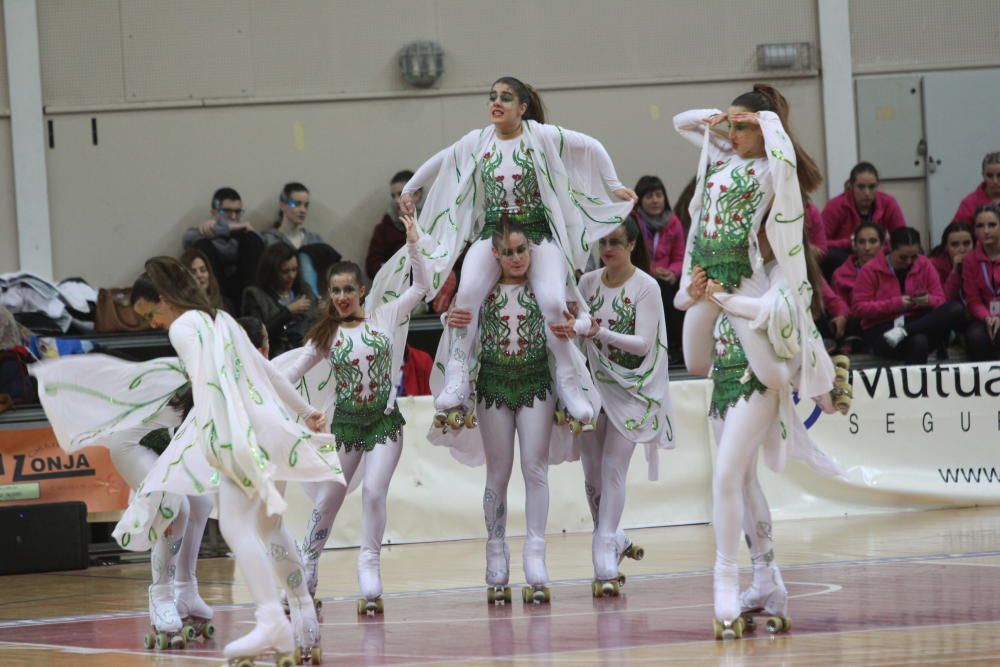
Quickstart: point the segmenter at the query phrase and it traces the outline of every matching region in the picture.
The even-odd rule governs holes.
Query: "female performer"
[[[588,310],[575,323],[553,327],[559,335],[583,334],[587,339],[586,350],[591,370],[603,407],[595,431],[584,435],[581,452],[587,498],[594,521],[592,552],[594,569],[593,596],[618,595],[620,583],[618,565],[623,557],[642,558],[642,550],[630,542],[620,526],[625,503],[627,470],[636,444],[645,444],[650,481],[658,478],[658,448],[674,448],[673,415],[669,396],[668,363],[668,344],[664,312],[657,282],[645,270],[648,266],[648,254],[638,225],[631,218],[598,242],[603,268],[587,273],[581,278],[579,288]]]
[[[386,502],[389,484],[401,453],[404,420],[395,401],[400,364],[392,362],[406,341],[406,325],[411,311],[429,291],[418,228],[411,216],[402,216],[407,235],[407,248],[413,269],[413,284],[395,299],[385,303],[369,298],[370,309],[362,305],[365,290],[360,267],[351,262],[340,262],[329,268],[329,297],[325,315],[306,336],[306,345],[277,362],[287,377],[298,383],[318,362],[329,359],[329,364],[317,369],[322,377],[317,383],[306,378],[305,384],[333,395],[331,427],[347,480],[351,481],[363,460],[362,542],[357,565],[361,597],[358,601],[358,613],[381,613],[383,609],[380,569],[380,550],[386,524]],[[330,483],[307,485],[307,491],[315,503],[307,528],[303,548],[308,570],[307,584],[314,593],[318,578],[318,561],[346,492],[342,484]],[[393,270],[396,265],[387,265],[383,270]]]
[[[609,232],[625,218],[637,196],[619,181],[607,152],[599,142],[582,134],[544,123],[544,113],[538,93],[514,77],[501,77],[491,87],[488,106],[491,124],[482,130],[474,130],[421,166],[405,187],[400,201],[404,212],[413,214],[413,192],[430,185],[420,217],[421,227],[439,243],[433,261],[433,292],[437,291],[466,242],[473,241],[464,259],[462,280],[454,306],[472,312],[470,326],[453,331],[443,390],[434,400],[438,412],[471,412],[468,356],[477,336],[479,309],[499,278],[500,270],[492,252],[491,236],[503,213],[523,226],[533,257],[528,279],[547,323],[562,322],[566,299],[567,269],[584,271],[590,244]],[[556,365],[555,381],[557,396],[579,422],[588,423],[594,417],[589,402],[572,380],[574,374],[569,341],[551,337],[548,344]],[[375,292],[400,291],[399,274],[387,274],[385,284],[375,281]],[[625,202],[607,202],[612,194]],[[401,252],[392,261],[405,261]]]

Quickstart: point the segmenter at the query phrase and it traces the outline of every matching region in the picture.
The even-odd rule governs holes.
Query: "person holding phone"
[[[865,264],[858,275],[853,295],[852,314],[860,318],[865,339],[874,354],[893,359],[901,359],[909,364],[925,364],[931,351],[946,342],[946,338],[954,324],[964,315],[961,303],[946,302],[937,272],[930,260],[920,254],[920,237],[916,229],[904,227],[893,231],[890,238],[890,252]]]

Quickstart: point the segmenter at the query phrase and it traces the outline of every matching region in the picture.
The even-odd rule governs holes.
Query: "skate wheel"
[[[496,602],[496,589],[491,587],[487,589],[487,601],[492,604]]]
[[[512,591],[511,587],[507,586],[503,588],[503,599],[505,603],[510,603],[512,600]]]
[[[300,665],[304,663],[303,655],[301,647],[295,647],[293,654],[293,659],[296,665]]]
[[[592,596],[595,598],[599,598],[603,597],[603,587],[602,583],[598,580],[594,580],[592,583]]]
[[[595,430],[595,426],[594,426],[593,422],[588,422],[581,425],[581,432],[590,432]]]
[[[445,415],[439,413],[434,416],[433,421],[433,426],[438,429],[443,429],[447,422],[447,419]]]
[[[197,631],[195,627],[191,625],[187,625],[182,628],[181,633],[185,640],[189,641],[194,640],[197,635]]]
[[[474,414],[469,413],[465,417],[464,424],[467,429],[472,429],[477,427],[477,420]]]
[[[567,420],[565,411],[561,410],[556,410],[553,415],[553,418],[556,425],[561,426],[566,424]]]
[[[181,650],[186,648],[187,642],[186,637],[182,634],[177,634],[170,637],[169,643],[170,649]]]
[[[744,625],[745,631],[750,632],[755,631],[756,627],[756,621],[753,615],[747,615],[743,616],[744,620]]]
[[[366,614],[367,610],[367,600],[362,598],[357,600],[357,612],[360,616]]]
[[[157,633],[155,637],[155,648],[159,650],[164,650],[168,648],[169,644],[169,639],[166,633]]]
[[[526,586],[522,588],[522,600],[525,604],[533,601],[533,596],[534,590],[531,586]]]
[[[766,626],[769,633],[774,634],[788,631],[790,629],[791,625],[790,619],[786,617],[775,616],[767,618]]]
[[[457,412],[450,412],[447,417],[447,425],[456,430],[461,428],[464,424],[464,417],[461,413]]]
[[[617,583],[619,587],[623,587],[625,585],[626,581],[627,580],[625,575],[623,574],[619,574],[617,578]]]
[[[149,650],[154,648],[156,640],[154,635],[150,633],[146,633],[143,637],[143,645],[145,649]]]
[[[284,655],[277,659],[277,667],[295,667],[296,663],[292,655]]]
[[[836,355],[831,358],[831,360],[836,368],[847,370],[850,368],[850,358],[846,355]]]
[[[216,627],[211,623],[206,623],[202,630],[202,635],[205,639],[209,639],[214,636],[216,631]]]
[[[541,587],[536,594],[536,601],[540,603],[551,603],[551,590],[547,587]],[[540,599],[538,599],[538,594],[540,594]]]
[[[569,421],[569,426],[570,430],[573,435],[578,435],[583,431],[583,426],[580,422],[576,420]]]
[[[317,646],[313,646],[310,652],[310,659],[311,663],[315,665],[321,663],[322,657],[322,652],[321,647]]]
[[[235,667],[254,667],[254,660],[247,658],[242,658],[235,662]]]
[[[374,601],[374,609],[375,613],[380,614],[384,614],[384,605],[383,600],[380,595]]]

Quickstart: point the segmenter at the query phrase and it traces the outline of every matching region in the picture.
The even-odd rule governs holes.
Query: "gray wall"
[[[642,173],[660,174],[674,198],[692,174],[697,155],[670,128],[671,115],[690,107],[723,106],[758,77],[753,56],[757,43],[806,42],[818,53],[816,0],[762,0],[752,3],[706,0],[607,2],[599,0],[516,0],[502,4],[483,0],[171,0],[38,0],[43,96],[48,119],[54,122],[56,146],[47,153],[55,275],[80,275],[100,285],[128,285],[148,255],[179,252],[182,229],[205,218],[212,189],[225,184],[241,190],[255,226],[262,229],[275,218],[278,190],[285,181],[301,180],[311,187],[314,205],[307,223],[349,257],[362,259],[373,226],[387,206],[387,179],[398,168],[412,167],[471,128],[486,125],[485,93],[496,76],[513,73],[541,89],[552,121],[594,135],[607,145],[623,181],[631,185]],[[915,63],[924,69],[959,65],[948,58],[996,58],[988,49],[950,49],[948,57],[937,57],[940,40],[914,36],[922,16],[939,15],[936,2],[852,1],[855,71],[862,74]],[[793,103],[792,123],[803,145],[824,164],[819,72],[811,70],[777,82]],[[396,63],[398,48],[414,39],[435,39],[445,50],[447,72],[434,92],[415,91],[400,81]],[[951,31],[978,30],[1000,2],[956,0],[946,12]],[[17,269],[12,196],[0,203],[0,271]],[[887,183],[912,221],[919,225],[923,183]],[[0,190],[12,191],[8,127],[0,118]],[[100,145],[91,145],[90,118],[98,120]],[[878,50],[887,33],[893,35],[891,55]],[[0,101],[6,107],[6,84],[2,85]]]

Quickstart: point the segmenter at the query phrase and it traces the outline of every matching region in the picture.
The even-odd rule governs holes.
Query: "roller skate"
[[[573,434],[577,436],[580,432],[593,430],[594,415],[592,406],[584,395],[578,379],[572,371],[568,373],[556,373],[556,385],[558,401],[557,410],[554,416],[557,425],[567,425]]]
[[[772,564],[759,566],[755,563],[752,584],[748,589],[740,594],[741,615],[744,621],[746,631],[755,631],[757,616],[765,617],[765,627],[769,633],[774,634],[790,631],[791,619],[787,613],[788,595],[778,567]]]
[[[502,540],[495,540],[491,539],[486,542],[486,574],[485,579],[487,586],[487,600],[489,604],[499,605],[511,602],[511,588],[507,585],[509,580],[509,550],[507,544]]]
[[[214,636],[216,627],[210,622],[214,614],[213,610],[200,596],[197,586],[197,581],[193,579],[186,582],[175,581],[173,589],[176,608],[183,624],[182,633],[187,641],[191,641],[200,636],[205,639],[209,639]]]
[[[714,638],[718,640],[742,638],[745,627],[745,621],[740,612],[739,589],[739,575],[736,563],[721,565],[717,563],[714,570],[713,584],[715,617],[713,621]]]
[[[527,538],[523,548],[523,565],[525,573],[525,579],[528,585],[522,588],[522,601],[526,603],[541,604],[551,602],[551,592],[547,585],[549,581],[545,560],[545,541],[541,538]]]
[[[624,548],[620,550],[618,559],[619,565],[626,558],[638,561],[644,559],[644,549],[640,546],[636,544],[626,537]]]
[[[850,359],[845,355],[837,355],[831,358],[835,366],[835,372],[834,387],[831,393],[835,409],[841,413],[846,415],[850,409],[853,396],[853,389],[850,380]]]
[[[322,651],[320,645],[321,633],[319,623],[311,595],[306,599],[295,599],[290,605],[294,642],[293,658],[296,664],[320,664],[322,657]]]
[[[362,615],[370,615],[381,614],[385,611],[381,595],[382,591],[382,584],[380,574],[380,554],[376,552],[371,552],[362,547],[357,564],[359,584],[362,597],[357,600],[357,614]]]
[[[295,667],[295,640],[291,626],[285,617],[280,605],[273,603],[258,608],[255,613],[257,623],[254,629],[246,635],[226,645],[223,652],[229,667],[253,667],[255,658],[262,657],[273,658],[278,667]]]
[[[469,372],[466,364],[460,361],[450,360],[446,366],[444,374],[445,387],[434,401],[436,412],[433,422],[434,427],[446,432],[449,428],[456,431],[462,428],[475,428],[477,424],[471,399]]]
[[[182,649],[186,647],[187,640],[183,631],[184,627],[174,601],[171,584],[158,584],[149,586],[149,610],[151,625],[151,632],[144,635],[143,642],[146,649],[164,650],[169,649]]]
[[[621,588],[625,585],[626,577],[618,571],[618,564],[622,558],[618,546],[618,541],[616,537],[607,537],[594,534],[592,547],[595,577],[592,583],[592,594],[594,598],[611,597],[620,596]]]

